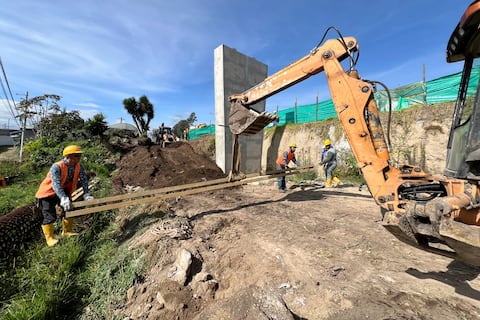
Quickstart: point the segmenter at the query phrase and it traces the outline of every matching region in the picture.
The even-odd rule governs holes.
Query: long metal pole
[[[20,116],[21,118],[21,126],[22,124],[21,133],[21,138],[20,151],[19,158],[20,164],[23,160],[23,153],[24,139],[26,123],[27,116],[28,100],[28,90],[25,95],[25,104],[23,112]]]

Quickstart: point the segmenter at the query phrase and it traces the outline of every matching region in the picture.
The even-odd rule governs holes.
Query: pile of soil
[[[115,185],[124,187],[128,185],[133,187],[138,186],[149,189],[166,187],[210,180],[227,177],[223,171],[206,155],[197,151],[191,146],[189,142],[180,141],[171,144],[164,148],[159,145],[143,146],[137,146],[124,155],[117,164],[118,175],[115,178]]]

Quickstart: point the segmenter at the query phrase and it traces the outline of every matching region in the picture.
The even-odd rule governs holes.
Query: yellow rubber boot
[[[337,177],[333,177],[333,187],[337,187],[339,185],[340,181]]]
[[[64,218],[62,221],[62,235],[65,236],[78,236],[78,233],[74,232],[73,231],[73,219],[69,218]]]
[[[327,178],[326,183],[326,187],[328,188],[332,187],[332,178]]]
[[[45,224],[47,225],[42,225],[42,229],[48,246],[51,247],[55,246],[58,242],[58,241],[54,236],[54,225],[52,224]]]

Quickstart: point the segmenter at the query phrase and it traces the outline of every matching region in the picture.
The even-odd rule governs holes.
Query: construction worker
[[[326,187],[335,187],[339,185],[340,181],[337,177],[335,177],[333,173],[337,166],[337,161],[336,152],[329,139],[324,141],[324,147],[325,153],[322,152],[322,159],[319,164],[324,166],[326,175]]]
[[[291,143],[289,144],[289,148],[288,150],[281,153],[277,159],[276,164],[276,169],[279,170],[284,170],[289,168],[288,165],[291,162],[298,166],[301,166],[300,161],[296,160],[295,153],[297,147],[296,143]],[[278,188],[280,192],[285,192],[286,190],[286,180],[285,176],[282,176],[278,177]]]
[[[80,162],[80,158],[83,153],[82,149],[76,145],[69,145],[63,149],[63,160],[57,162],[52,165],[45,179],[42,181],[36,194],[37,204],[43,215],[42,229],[48,246],[55,246],[58,241],[54,236],[54,223],[57,217],[56,210],[56,205],[60,205],[64,212],[69,211],[72,205],[71,198],[72,193],[77,189],[77,184],[80,184],[83,189],[83,200],[92,200],[93,197],[89,195],[88,178]],[[62,235],[67,236],[74,236],[79,234],[73,231],[73,222],[72,218],[62,218]]]

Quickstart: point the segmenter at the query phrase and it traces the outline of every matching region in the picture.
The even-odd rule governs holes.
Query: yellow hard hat
[[[65,147],[63,151],[63,156],[67,156],[71,154],[82,154],[83,152],[80,146],[76,145],[70,145],[66,147]]]
[[[326,146],[331,145],[331,141],[328,139],[327,138],[324,142],[324,146]]]
[[[295,147],[296,148],[297,147],[296,143],[292,142],[289,144],[289,147]]]

